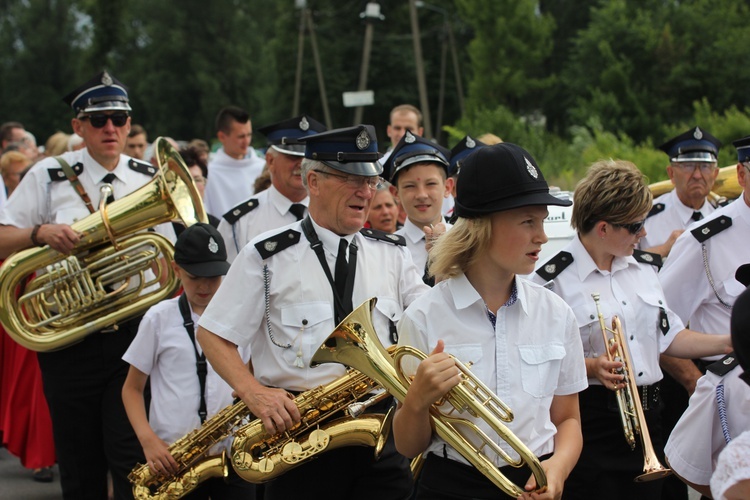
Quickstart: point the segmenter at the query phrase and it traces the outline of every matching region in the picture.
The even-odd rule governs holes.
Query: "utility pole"
[[[380,5],[375,1],[371,1],[366,4],[365,12],[360,13],[360,18],[364,19],[366,24],[361,67],[360,72],[358,91],[363,91],[367,89],[367,85],[369,68],[371,50],[375,20],[383,20],[386,18],[380,12]],[[363,112],[364,106],[359,106],[355,108],[354,125],[362,123]]]
[[[304,41],[306,28],[310,33],[310,38],[322,106],[323,108],[325,124],[329,129],[332,128],[332,124],[329,107],[327,99],[324,77],[322,70],[314,27],[310,10],[307,6],[306,0],[295,0],[295,4],[296,8],[300,9],[300,23],[298,41],[298,49],[297,66],[295,80],[295,88],[293,106],[293,116],[300,115],[300,100],[302,76],[302,68],[304,49]]]
[[[417,14],[417,8],[415,0],[409,0],[410,13],[412,33],[416,65],[417,78],[420,100],[420,106],[424,120],[424,137],[431,140],[433,137],[431,126],[431,122],[423,60],[421,42],[421,38]]]

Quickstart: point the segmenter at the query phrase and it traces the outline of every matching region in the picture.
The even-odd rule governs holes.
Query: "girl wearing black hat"
[[[445,499],[464,498],[509,498],[467,460],[432,431],[429,412],[431,405],[462,380],[452,356],[471,367],[471,372],[512,408],[515,418],[506,426],[539,458],[547,480],[546,491],[533,492],[538,487],[528,468],[515,469],[490,453],[489,457],[501,473],[522,489],[524,498],[560,498],[564,482],[581,451],[581,434],[577,393],[586,387],[585,367],[575,318],[569,307],[551,292],[518,276],[532,273],[542,246],[547,240],[543,227],[548,205],[570,205],[567,201],[550,196],[547,184],[530,154],[516,145],[505,143],[477,150],[463,164],[457,189],[456,206],[457,221],[451,230],[441,237],[431,252],[430,273],[443,280],[410,306],[399,324],[399,344],[415,346],[430,355],[413,370],[414,380],[396,415],[393,428],[397,447],[405,456],[426,455],[415,498]],[[482,421],[465,413],[459,416],[470,419],[503,449],[510,447]]]

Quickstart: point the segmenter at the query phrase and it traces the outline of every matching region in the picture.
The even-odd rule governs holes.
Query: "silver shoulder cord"
[[[292,344],[290,343],[286,345],[279,344],[276,340],[274,335],[272,331],[270,320],[270,309],[269,296],[270,280],[268,272],[268,266],[266,263],[263,268],[264,288],[265,312],[267,330],[269,337],[274,345],[284,349],[288,349],[292,347]]]
[[[732,309],[733,306],[721,298],[717,290],[711,274],[708,262],[707,251],[706,247],[705,242],[701,244],[702,250],[702,254],[704,266],[706,273],[707,278],[712,289],[717,299],[724,308],[728,309]]]

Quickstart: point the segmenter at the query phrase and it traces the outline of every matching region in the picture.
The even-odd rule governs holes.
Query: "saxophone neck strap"
[[[195,339],[194,326],[186,294],[183,292],[178,301],[179,309],[183,319],[183,324],[192,343],[196,359],[196,368],[200,386],[200,403],[198,412],[201,424],[204,423],[207,417],[207,410],[205,396],[205,391],[207,371],[207,362],[204,353],[199,353],[197,347]]]
[[[54,158],[60,165],[63,171],[71,184],[88,209],[90,213],[94,213],[96,211],[91,202],[90,198],[78,178],[72,167],[61,157],[58,156]]]

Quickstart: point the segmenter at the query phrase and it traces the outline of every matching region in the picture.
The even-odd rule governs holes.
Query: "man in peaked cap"
[[[379,298],[372,317],[376,332],[384,346],[396,341],[394,325],[408,305],[426,289],[401,237],[363,228],[374,192],[380,182],[381,168],[374,129],[367,124],[305,136],[305,158],[302,162],[302,177],[309,194],[309,215],[302,220],[258,236],[241,250],[217,293],[199,321],[198,338],[209,361],[262,422],[269,435],[286,432],[300,420],[300,412],[288,395],[329,383],[346,373],[342,365],[326,364],[311,370],[310,359],[334,328],[353,308],[371,297]],[[352,446],[329,451],[265,484],[266,500],[287,499],[298,495],[299,484],[312,484],[336,469],[337,480],[325,484],[326,495],[331,499],[366,498],[407,498],[411,489],[411,476],[406,459],[397,454],[390,438],[379,460],[374,462],[371,448]],[[250,347],[254,374],[247,373],[237,347]],[[386,412],[391,403],[385,401],[370,408],[375,412]]]
[[[228,256],[230,263],[234,260],[241,249],[252,239],[263,232],[289,224],[304,217],[308,203],[308,195],[302,180],[300,167],[304,153],[305,145],[300,139],[327,130],[323,124],[307,115],[303,115],[260,128],[259,131],[266,136],[268,143],[265,159],[271,179],[271,186],[255,196],[238,204],[223,215],[218,229],[228,244]]]
[[[399,200],[407,216],[403,227],[395,233],[405,238],[413,259],[418,268],[425,271],[423,277],[428,284],[434,283],[425,275],[429,249],[440,234],[444,233],[451,225],[443,221],[442,212],[443,200],[451,195],[453,179],[448,177],[448,170],[450,151],[407,130],[390,155],[384,166],[392,186],[393,193]]]
[[[102,72],[70,93],[63,100],[73,109],[72,129],[85,140],[85,148],[38,162],[26,174],[0,215],[0,259],[25,248],[47,246],[63,254],[69,254],[80,241],[80,235],[71,229],[70,225],[96,211],[100,201],[100,189],[105,183],[112,186],[115,199],[122,198],[152,180],[156,168],[122,154],[130,127],[131,108],[126,87],[107,72]],[[39,352],[38,357],[44,383],[44,391],[50,408],[64,499],[107,498],[107,470],[112,474],[115,498],[133,498],[127,475],[142,457],[136,437],[127,419],[120,395],[128,366],[120,359],[136,333],[141,316],[117,324],[117,330],[110,328],[86,336],[82,341],[53,352]],[[166,223],[156,229],[174,241],[174,232]]]
[[[448,217],[452,217],[454,210],[453,201],[456,195],[456,186],[459,171],[463,162],[470,154],[479,149],[488,145],[486,143],[467,135],[453,147],[450,152],[450,160],[448,170],[449,177],[453,179],[453,186],[451,192],[451,199],[450,208],[444,213]]]

